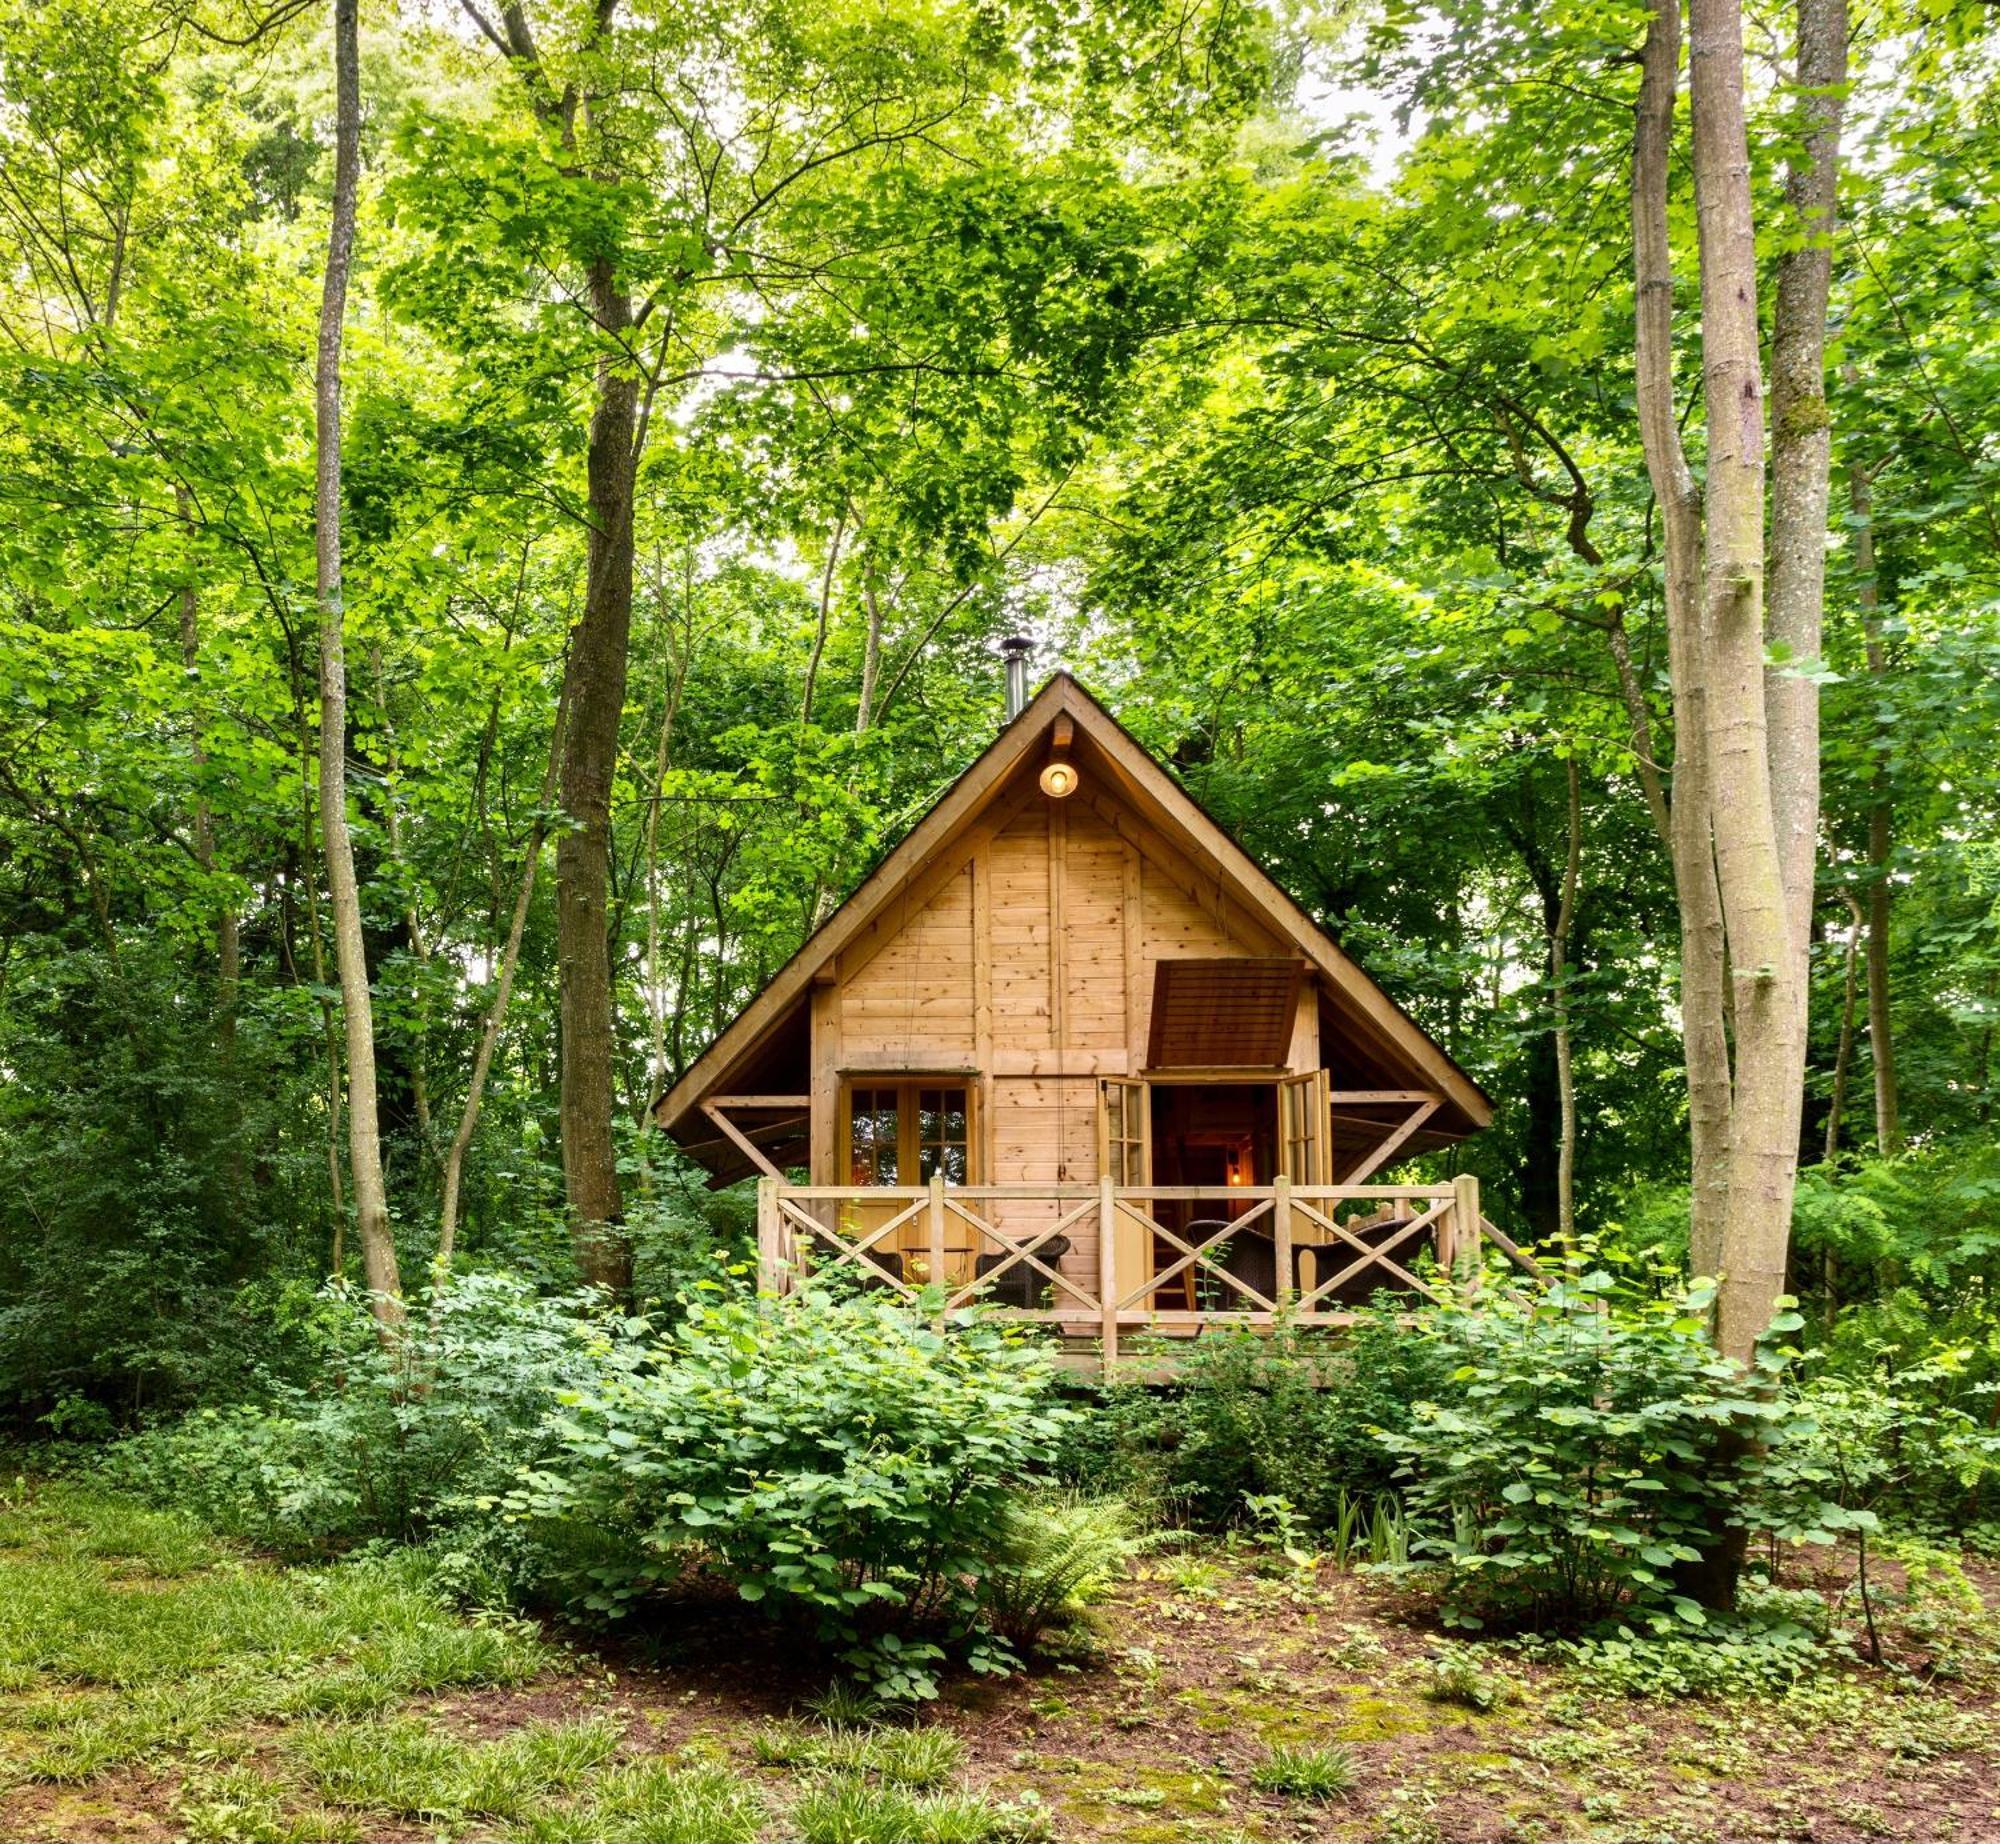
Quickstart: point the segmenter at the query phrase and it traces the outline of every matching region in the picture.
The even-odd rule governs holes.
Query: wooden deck
[[[767,1294],[788,1292],[805,1276],[847,1271],[941,1313],[996,1295],[1028,1296],[1038,1304],[992,1302],[1008,1317],[1054,1327],[1063,1337],[1066,1362],[1111,1374],[1138,1336],[1194,1337],[1208,1327],[1338,1327],[1354,1322],[1356,1305],[1381,1288],[1436,1303],[1444,1276],[1476,1288],[1491,1245],[1532,1278],[1536,1264],[1481,1215],[1478,1180],[1466,1174],[1443,1186],[1381,1184],[1182,1187],[1095,1185],[1010,1186],[830,1187],[762,1179],[758,1191],[759,1285]],[[923,1293],[933,1280],[943,1283],[943,1299]]]

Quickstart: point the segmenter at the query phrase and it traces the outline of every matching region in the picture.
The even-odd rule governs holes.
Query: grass
[[[1322,1804],[1349,1795],[1355,1787],[1357,1776],[1353,1755],[1340,1745],[1318,1746],[1276,1744],[1252,1771],[1251,1784],[1259,1791]]]
[[[806,1700],[790,1721],[768,1714],[798,1660],[735,1625],[702,1663],[650,1671],[557,1648],[523,1625],[467,1622],[446,1606],[419,1556],[383,1556],[316,1568],[276,1568],[176,1517],[66,1486],[0,1498],[0,1821],[4,1844],[80,1844],[114,1834],[208,1844],[749,1844],[1020,1844],[1051,1837],[1207,1844],[1311,1834],[1335,1844],[1479,1836],[1494,1811],[1547,1844],[1637,1844],[1712,1836],[1715,1787],[1726,1780],[1742,1836],[1785,1836],[1798,1813],[1867,1809],[1882,1835],[1984,1837],[1993,1801],[1972,1765],[1999,1744],[2000,1622],[1978,1602],[1952,1609],[1956,1682],[1928,1684],[1916,1607],[1899,1674],[1827,1671],[1779,1693],[1641,1702],[1545,1655],[1424,1639],[1371,1579],[1326,1568],[1267,1583],[1227,1544],[1154,1559],[1104,1603],[1101,1657],[1010,1682],[958,1687],[962,1710],[897,1721],[848,1683]]]
[[[421,1818],[485,1817],[526,1819],[537,1802],[578,1789],[590,1773],[610,1760],[622,1739],[618,1726],[599,1720],[560,1725],[533,1722],[498,1742],[471,1744],[410,1717],[308,1726],[288,1739],[287,1751],[313,1792],[330,1806],[378,1810]]]
[[[561,1680],[564,1657],[530,1631],[460,1620],[430,1588],[421,1557],[373,1558],[321,1569],[277,1569],[218,1542],[187,1519],[84,1490],[58,1486],[0,1505],[0,1788],[84,1789],[134,1761],[181,1775],[171,1815],[187,1844],[365,1844],[386,1821],[495,1844],[761,1844],[778,1824],[799,1844],[998,1844],[1039,1834],[1037,1812],[958,1787],[967,1752],[961,1738],[941,1726],[881,1726],[879,1701],[844,1683],[808,1703],[820,1722],[769,1725],[746,1739],[749,1760],[787,1773],[776,1788],[711,1749],[635,1755],[623,1719],[526,1720],[490,1739],[469,1738],[404,1705],[435,1696]]]
[[[813,1727],[795,1724],[771,1725],[752,1734],[752,1756],[761,1766],[800,1768],[853,1776],[873,1776],[886,1783],[915,1790],[942,1787],[957,1775],[964,1763],[965,1744],[957,1735],[937,1727],[865,1730]]]
[[[902,1787],[881,1787],[851,1775],[831,1775],[808,1786],[792,1810],[792,1824],[801,1844],[995,1844],[1045,1835],[1037,1810],[1004,1807],[976,1793],[946,1792],[916,1793]]]

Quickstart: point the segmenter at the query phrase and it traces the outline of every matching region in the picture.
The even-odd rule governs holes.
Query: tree
[[[345,618],[341,524],[342,497],[341,388],[343,332],[354,243],[359,173],[360,102],[358,0],[334,0],[335,173],[316,356],[314,407],[314,504],[316,583],[320,615],[319,676],[319,802],[344,1029],[349,1160],[358,1242],[374,1311],[387,1336],[402,1319],[401,1288],[381,1156],[372,993],[347,807]]]
[[[1674,410],[1667,160],[1679,59],[1679,0],[1655,0],[1645,45],[1632,161],[1638,380],[1645,454],[1667,534],[1666,601],[1676,713],[1675,858],[1683,921],[1682,989],[1693,1118],[1693,1266],[1719,1279],[1716,1337],[1722,1350],[1747,1362],[1784,1289],[1802,1107],[1818,770],[1816,688],[1804,669],[1818,655],[1828,468],[1823,376],[1832,210],[1847,39],[1844,6],[1806,0],[1799,14],[1798,81],[1814,117],[1790,184],[1802,241],[1781,270],[1775,338],[1782,414],[1774,461],[1774,519],[1767,535],[1757,258],[1743,73],[1742,19],[1736,0],[1692,0],[1691,85],[1706,442],[1699,500]],[[1779,565],[1773,632],[1767,636],[1764,589],[1767,536]]]

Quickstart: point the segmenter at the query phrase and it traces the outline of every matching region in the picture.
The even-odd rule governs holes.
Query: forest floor
[[[1151,1557],[1098,1613],[1095,1646],[1064,1668],[957,1688],[915,1726],[837,1731],[796,1718],[821,1683],[739,1608],[692,1609],[651,1640],[608,1650],[559,1645],[528,1624],[469,1624],[440,1611],[405,1558],[280,1568],[213,1541],[182,1520],[60,1487],[0,1500],[0,1839],[6,1844],[125,1840],[138,1844],[472,1844],[997,1844],[1034,1838],[1182,1844],[1323,1839],[1386,1844],[1589,1839],[1595,1844],[1850,1844],[1883,1838],[1975,1844],[2000,1838],[2000,1710],[1990,1696],[1909,1673],[1830,1673],[1778,1700],[1651,1702],[1593,1694],[1561,1671],[1503,1659],[1508,1694],[1487,1713],[1432,1699],[1439,1640],[1379,1581],[1333,1570],[1259,1574],[1253,1554],[1216,1547]],[[1344,1748],[1354,1783],[1323,1801],[1258,1787],[1274,1746]]]

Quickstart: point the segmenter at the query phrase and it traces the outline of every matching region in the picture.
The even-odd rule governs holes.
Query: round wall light
[[[1039,782],[1042,791],[1052,799],[1064,799],[1071,795],[1078,785],[1079,777],[1075,766],[1066,760],[1057,759],[1049,762],[1040,773]]]

